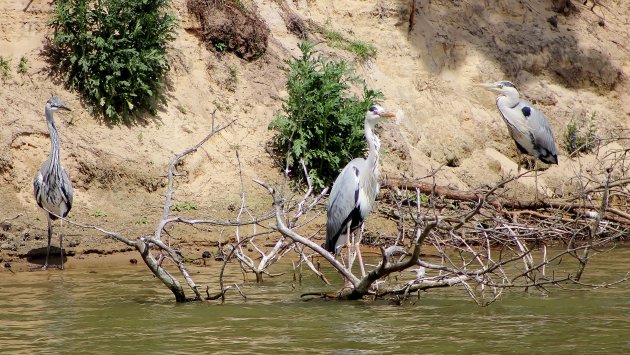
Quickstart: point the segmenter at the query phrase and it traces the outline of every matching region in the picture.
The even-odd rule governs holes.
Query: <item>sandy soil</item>
[[[271,202],[265,191],[250,181],[254,177],[271,183],[282,179],[266,147],[273,134],[267,128],[286,95],[282,61],[297,56],[299,40],[285,28],[278,1],[256,0],[250,2],[272,29],[268,51],[261,59],[248,63],[230,54],[211,53],[195,34],[199,25],[186,13],[184,0],[173,1],[181,24],[169,55],[172,68],[168,106],[145,126],[107,126],[93,119],[76,94],[63,89],[63,85],[50,79],[41,53],[51,7],[46,1],[34,1],[25,13],[26,0],[0,1],[0,56],[11,59],[11,78],[0,81],[0,202],[0,258],[3,262],[24,263],[28,255],[40,255],[46,244],[46,218],[34,202],[31,181],[40,164],[46,159],[50,143],[43,115],[44,101],[57,94],[74,111],[55,116],[62,140],[62,161],[73,181],[76,197],[70,219],[121,233],[131,238],[152,232],[161,215],[167,165],[175,154],[195,144],[210,131],[213,119],[218,126],[236,118],[234,124],[185,161],[180,171],[187,174],[177,182],[177,203],[192,202],[198,209],[182,212],[185,216],[215,219],[234,218],[241,199],[237,150],[239,154],[247,205],[256,216],[270,209]],[[376,57],[363,63],[345,51],[329,48],[318,33],[313,34],[323,55],[354,61],[358,75],[385,94],[384,106],[398,113],[399,123],[386,125],[382,130],[384,175],[422,177],[442,165],[436,182],[466,190],[493,183],[516,170],[516,149],[494,106],[495,95],[476,87],[476,83],[509,79],[518,85],[522,95],[536,103],[548,115],[558,143],[568,122],[596,113],[598,134],[606,137],[630,128],[630,6],[626,0],[610,0],[592,10],[577,3],[580,12],[567,17],[558,14],[556,29],[546,21],[555,14],[547,0],[452,1],[448,0],[419,1],[413,30],[409,32],[409,1],[366,1],[298,0],[287,3],[300,16],[352,38],[373,43],[379,52]],[[586,172],[597,178],[603,169],[591,155],[570,161],[561,147],[560,166],[552,166],[539,176],[540,192],[547,195],[562,194],[573,188],[575,175]],[[65,228],[67,252],[82,260],[127,250],[126,246],[104,238],[99,233],[70,226]],[[197,229],[177,227],[170,234],[192,255],[233,237],[233,231],[219,228]],[[522,178],[511,190],[518,198],[531,199],[534,195],[534,178]],[[234,93],[225,88],[230,66],[237,68],[237,81]],[[17,74],[16,67],[22,55],[28,59],[29,68],[26,75]],[[367,223],[367,229],[385,220],[375,214]],[[391,225],[375,233],[395,233]],[[320,218],[315,221],[313,231],[325,222]],[[618,142],[603,149],[620,148]],[[597,25],[603,15],[604,26]]]

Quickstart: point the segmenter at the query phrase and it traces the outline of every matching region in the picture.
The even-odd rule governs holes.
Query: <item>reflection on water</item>
[[[620,353],[630,351],[630,285],[624,284],[618,288],[578,292],[568,292],[553,288],[548,296],[511,292],[484,309],[471,302],[462,289],[434,290],[423,294],[418,302],[396,307],[384,301],[370,302],[300,301],[299,294],[303,292],[320,291],[324,288],[316,279],[306,277],[304,286],[297,290],[291,290],[289,274],[282,279],[270,279],[263,285],[247,284],[244,290],[248,297],[247,302],[234,293],[228,294],[228,304],[207,303],[175,304],[171,294],[155,280],[144,267],[124,265],[107,269],[12,273],[0,272],[0,341],[2,353],[130,353],[134,352],[187,353],[197,352],[208,353],[425,353],[430,352],[453,353],[524,353],[539,352]],[[591,281],[611,281],[625,275],[630,264],[630,248],[616,250],[590,264]],[[216,280],[217,267],[198,269],[197,280]]]

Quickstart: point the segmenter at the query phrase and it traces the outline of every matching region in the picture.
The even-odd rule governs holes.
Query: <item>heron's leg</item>
[[[48,232],[48,239],[47,252],[45,262],[43,267],[41,268],[45,271],[48,267],[48,262],[50,251],[51,246],[52,228],[52,222],[49,214],[47,212]]]
[[[362,223],[359,233],[359,237],[357,239],[355,243],[355,247],[357,256],[358,256],[360,269],[362,278],[366,277],[365,267],[363,262],[361,253],[360,248],[360,244],[362,240],[362,236],[364,229],[364,224]]]
[[[61,261],[61,267],[62,271],[64,267],[63,262],[64,264],[63,257],[63,250],[62,243],[63,237],[62,233],[63,227],[63,219],[60,219],[60,225],[59,238]]]
[[[534,162],[534,166],[535,184],[535,190],[536,188],[535,195],[535,201],[539,201],[539,198],[538,193],[539,195],[538,187],[538,183],[537,178],[538,174],[537,163],[539,161],[535,160]]]
[[[351,250],[351,239],[350,239],[353,234],[351,231],[351,223],[350,221],[347,225],[347,234],[346,241],[347,259],[348,259],[347,266],[348,270],[351,274],[351,272],[353,261],[353,256]],[[352,288],[353,286],[351,282],[342,275],[342,278],[344,278],[344,288]]]
[[[354,254],[352,251],[352,243],[351,239],[354,235],[351,231],[351,224],[349,223],[348,222],[347,229],[346,245],[348,262],[347,265],[348,271],[352,272],[351,271],[354,259]]]

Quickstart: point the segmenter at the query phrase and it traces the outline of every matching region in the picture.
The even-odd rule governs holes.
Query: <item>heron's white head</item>
[[[366,113],[365,116],[365,121],[373,126],[377,123],[386,119],[390,119],[396,117],[395,114],[388,112],[379,105],[372,105]]]
[[[506,96],[511,97],[517,97],[519,96],[518,92],[513,83],[506,81],[499,81],[492,83],[484,83],[480,84],[480,86]]]
[[[56,96],[49,99],[46,104],[46,110],[53,110],[51,111],[64,110],[70,111],[72,110],[61,103],[61,99]]]

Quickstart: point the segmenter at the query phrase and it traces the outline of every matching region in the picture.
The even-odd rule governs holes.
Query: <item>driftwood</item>
[[[387,177],[384,182],[382,188],[387,189],[417,189],[426,194],[431,194],[448,199],[469,202],[478,202],[483,196],[483,194],[471,191],[463,191],[447,187],[425,182],[400,178]],[[563,201],[548,201],[544,200],[532,201],[524,201],[497,196],[490,196],[486,202],[498,209],[521,210],[533,210],[556,209],[567,211],[567,212],[580,210],[585,211],[599,211],[599,206],[593,205],[574,203]],[[601,218],[620,223],[630,223],[630,214],[607,206],[605,215]]]

